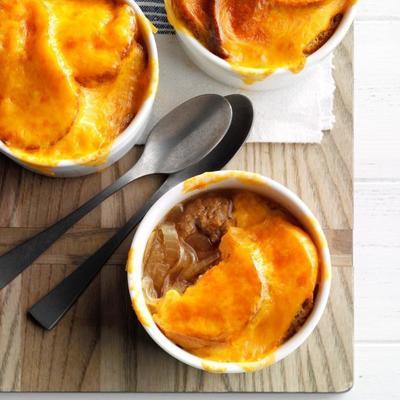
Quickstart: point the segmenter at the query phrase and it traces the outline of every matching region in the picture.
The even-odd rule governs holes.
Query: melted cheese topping
[[[234,66],[241,67],[263,69],[265,74],[269,74],[279,68],[286,68],[298,73],[303,67],[312,42],[311,52],[317,50],[329,37],[333,32],[335,27],[335,17],[342,15],[356,0],[249,0],[245,1],[225,0],[166,0],[169,20],[176,29],[189,31],[211,51],[217,55],[225,59]]]
[[[209,360],[231,362],[247,362],[260,360],[271,354],[284,339],[297,315],[306,300],[312,299],[318,276],[319,264],[317,250],[309,236],[281,212],[270,208],[262,198],[250,192],[244,192],[234,196],[234,215],[237,227],[230,227],[220,242],[221,261],[202,276],[181,295],[173,290],[168,291],[159,303],[153,316],[155,321],[169,338],[194,354]]]
[[[126,127],[138,111],[144,99],[150,75],[146,51],[141,43],[141,33],[140,24],[131,8],[126,4],[109,0],[0,0],[0,139],[19,157],[29,162],[45,165],[56,165],[62,160],[71,160],[89,162],[106,156],[114,140]]]
[[[265,287],[263,276],[263,271],[259,271],[253,266],[260,261],[261,255],[251,238],[240,228],[230,228],[221,241],[220,248],[222,259],[218,266],[209,270],[198,280],[197,284],[190,287],[181,296],[176,290],[169,290],[159,304],[153,320],[176,342],[184,346],[190,346],[191,342],[195,341],[197,345],[201,343],[223,342],[240,332],[260,308],[262,298],[264,297]],[[216,301],[216,293],[220,301]]]

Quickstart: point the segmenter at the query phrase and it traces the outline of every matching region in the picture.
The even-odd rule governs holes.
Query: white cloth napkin
[[[156,39],[158,48],[160,63],[160,83],[148,130],[163,116],[178,105],[188,99],[201,94],[214,93],[224,95],[236,93],[241,93],[247,96],[252,100],[255,111],[254,125],[248,141],[253,142],[298,143],[319,143],[322,139],[324,130],[332,129],[334,118],[332,111],[335,85],[332,73],[332,56],[325,59],[315,69],[293,86],[266,92],[256,92],[236,89],[224,85],[209,77],[195,66],[186,55],[180,46],[176,35],[157,35]]]

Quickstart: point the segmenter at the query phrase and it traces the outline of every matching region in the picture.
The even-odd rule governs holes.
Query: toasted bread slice
[[[328,41],[335,31],[339,25],[343,17],[343,14],[339,13],[331,19],[329,27],[325,30],[319,33],[304,49],[304,54],[309,55],[315,52],[320,48]]]
[[[284,340],[286,340],[293,336],[296,332],[297,333],[304,324],[311,312],[313,308],[314,304],[314,296],[312,295],[304,301],[296,315],[293,320],[285,336]]]
[[[48,147],[62,139],[69,131],[79,111],[78,90],[58,51],[48,33],[51,23],[48,10],[44,2],[20,3],[9,0],[9,5],[2,9],[11,13],[3,17],[0,7],[0,20],[6,21],[0,25],[0,138],[9,146],[27,150],[32,150]],[[21,20],[26,22],[26,30],[22,29]]]
[[[210,23],[209,17],[210,13],[210,0],[169,0],[172,5],[172,10],[194,35],[194,36],[208,46],[210,37],[209,35]]]
[[[169,337],[178,344],[186,348],[195,348],[220,342],[224,342],[240,332],[258,311],[267,294],[265,275],[265,268],[260,251],[246,232],[239,228],[229,228],[227,232],[222,239],[220,247],[222,255],[222,261],[217,265],[209,270],[181,295],[172,289],[161,300],[153,319],[165,333]]]

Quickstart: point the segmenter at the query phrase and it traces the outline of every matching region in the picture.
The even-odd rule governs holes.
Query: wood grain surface
[[[336,52],[334,73],[337,86],[335,101],[336,124],[332,132],[326,134],[321,145],[263,144],[246,145],[227,167],[258,172],[267,175],[291,188],[309,205],[321,222],[328,236],[333,258],[334,269],[332,290],[328,306],[320,323],[309,339],[295,352],[284,360],[260,372],[235,375],[216,375],[199,371],[179,363],[160,349],[138,323],[130,305],[124,266],[129,238],[113,256],[100,275],[56,328],[46,333],[26,318],[26,309],[45,294],[102,244],[150,195],[161,182],[161,177],[144,178],[110,198],[81,221],[8,287],[0,291],[0,390],[5,391],[101,391],[178,392],[341,392],[351,388],[353,380],[353,279],[352,256],[353,198],[353,127],[352,123],[353,83],[352,53],[353,39],[351,32]],[[4,251],[70,212],[119,176],[135,162],[141,149],[135,149],[116,165],[100,174],[78,179],[51,179],[32,174],[0,155],[0,253]]]

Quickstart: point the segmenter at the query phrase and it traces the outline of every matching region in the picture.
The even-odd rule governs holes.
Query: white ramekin
[[[335,32],[323,46],[311,55],[307,57],[305,66],[300,72],[294,73],[284,68],[280,68],[270,75],[266,76],[264,70],[255,68],[234,67],[226,61],[212,53],[204,46],[185,28],[178,28],[176,33],[183,48],[190,59],[202,70],[211,77],[225,84],[236,88],[257,91],[273,90],[293,84],[313,70],[318,63],[329,55],[338,45],[342,41],[349,29],[354,19],[356,11],[357,3],[347,10]]]
[[[255,371],[279,361],[291,353],[302,344],[313,331],[321,317],[327,303],[331,284],[331,267],[330,254],[325,236],[316,218],[307,206],[292,192],[282,185],[266,177],[256,174],[239,171],[218,171],[204,174],[188,180],[174,187],[158,200],[149,211],[138,228],[133,240],[128,259],[127,266],[128,285],[133,307],[139,320],[149,334],[157,344],[176,359],[193,367],[210,372],[225,373],[238,373]],[[305,323],[296,334],[280,346],[274,353],[259,361],[242,363],[219,362],[202,359],[180,348],[165,336],[155,323],[145,301],[142,289],[143,257],[148,239],[155,228],[173,207],[189,198],[210,190],[227,188],[244,189],[256,192],[278,203],[294,215],[311,236],[318,249],[320,260],[320,277],[319,286],[313,310]]]
[[[111,148],[106,156],[100,155],[98,159],[88,161],[82,160],[62,160],[56,166],[50,165],[46,165],[26,160],[14,154],[10,148],[0,141],[0,151],[7,156],[22,166],[34,172],[53,177],[74,177],[86,175],[103,170],[116,162],[120,159],[142,138],[150,117],[158,86],[159,72],[158,54],[153,32],[153,26],[147,19],[137,4],[132,0],[125,0],[125,2],[131,6],[140,20],[140,24],[150,62],[151,76],[147,95],[139,111],[124,131],[119,134],[112,144]]]

